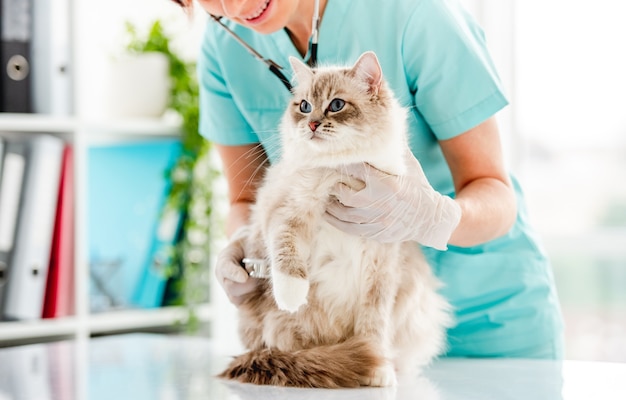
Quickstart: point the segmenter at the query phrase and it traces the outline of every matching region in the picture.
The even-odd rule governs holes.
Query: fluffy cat
[[[403,156],[407,147],[405,110],[400,106],[384,80],[378,59],[373,52],[365,52],[352,67],[321,67],[311,69],[295,58],[290,59],[297,83],[292,101],[281,122],[282,159],[268,169],[263,185],[259,188],[249,227],[231,240],[242,240],[248,257],[263,258],[270,264],[271,279],[262,281],[253,295],[239,307],[241,339],[250,351],[234,359],[221,377],[249,383],[301,387],[323,387],[390,386],[396,383],[396,375],[427,364],[444,349],[445,329],[450,323],[449,305],[436,291],[439,285],[415,242],[383,243],[346,234],[327,223],[323,216],[336,184],[344,184],[361,190],[363,184],[341,171],[345,165],[364,162],[391,174],[401,175],[406,171]]]

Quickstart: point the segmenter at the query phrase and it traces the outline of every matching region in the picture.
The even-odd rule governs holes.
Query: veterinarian
[[[212,17],[208,23],[199,60],[201,91],[200,132],[215,144],[222,160],[229,187],[230,210],[227,229],[230,235],[245,225],[264,166],[281,156],[276,127],[290,99],[289,82],[288,59],[291,55],[313,64],[352,64],[361,53],[372,49],[380,60],[385,78],[403,105],[409,107],[410,148],[418,161],[405,177],[392,177],[367,166],[353,168],[353,174],[368,186],[360,192],[347,190],[327,210],[328,221],[341,230],[383,241],[414,241],[419,243],[444,287],[440,290],[454,306],[456,325],[448,331],[448,356],[558,358],[563,357],[562,321],[549,260],[529,222],[522,191],[517,180],[506,171],[495,114],[508,104],[501,83],[487,49],[482,30],[456,0],[219,0],[196,0]],[[243,249],[231,244],[220,253],[216,267],[216,276],[234,305],[240,304],[259,281],[242,269]],[[383,201],[395,202],[389,213],[379,213],[374,205]],[[191,7],[190,0],[177,0],[182,6]],[[402,218],[399,222],[393,210],[402,210]]]

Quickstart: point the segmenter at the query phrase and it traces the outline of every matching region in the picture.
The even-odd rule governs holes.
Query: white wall
[[[168,0],[117,0],[97,1],[75,0],[74,33],[77,49],[75,56],[77,62],[78,80],[77,91],[79,102],[77,110],[81,116],[88,118],[98,118],[103,116],[104,99],[110,65],[113,58],[122,53],[126,42],[124,21],[131,22],[144,32],[157,19],[161,20],[166,31],[171,33],[175,39],[173,45],[184,58],[191,59],[195,58],[200,41],[205,19],[204,13],[198,8],[193,18],[189,18],[176,4]]]

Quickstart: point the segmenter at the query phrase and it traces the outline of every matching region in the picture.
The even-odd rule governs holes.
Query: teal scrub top
[[[409,125],[410,145],[432,186],[441,193],[454,197],[454,187],[449,170],[437,141],[455,137],[484,121],[508,104],[500,80],[487,50],[482,30],[456,0],[343,0],[328,0],[319,31],[318,63],[352,65],[364,51],[372,50],[377,54],[387,81],[403,105],[410,108]],[[492,356],[562,358],[562,321],[550,265],[528,221],[523,195],[517,180],[512,177],[517,195],[518,213],[515,225],[505,236],[472,248],[451,247],[446,251],[423,248],[436,274],[444,284],[442,292],[454,307],[456,323],[448,332],[448,356]],[[290,99],[290,94],[276,77],[216,24],[208,22],[197,67],[201,84],[200,101],[200,132],[210,140],[223,145],[262,143],[272,163],[280,157],[278,134],[279,121]],[[262,55],[286,68],[282,71],[290,78],[289,55],[303,60],[284,29],[265,36],[228,21],[231,28]]]

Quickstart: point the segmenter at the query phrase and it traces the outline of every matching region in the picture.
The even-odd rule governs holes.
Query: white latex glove
[[[242,261],[245,256],[244,251],[244,241],[248,235],[249,228],[246,226],[240,228],[232,235],[230,240],[226,247],[220,251],[217,257],[215,273],[218,281],[226,293],[230,301],[236,306],[240,305],[259,283],[259,279],[250,277],[242,265]]]
[[[435,191],[429,183],[419,163],[407,147],[405,155],[407,173],[402,176],[390,175],[365,163],[349,165],[342,171],[365,183],[364,189],[356,190],[342,183],[337,184],[333,189],[334,199],[327,208],[325,218],[330,224],[347,233],[370,238],[382,242],[416,241],[423,245],[442,250],[447,249],[447,242],[461,219],[461,209],[454,200]]]

